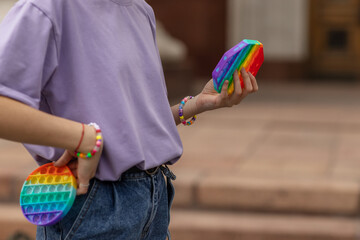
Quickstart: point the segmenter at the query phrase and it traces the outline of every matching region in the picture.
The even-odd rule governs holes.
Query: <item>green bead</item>
[[[91,153],[88,153],[87,156],[87,158],[91,158],[92,157]]]

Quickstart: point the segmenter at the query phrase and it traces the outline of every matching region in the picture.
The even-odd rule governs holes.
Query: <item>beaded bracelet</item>
[[[187,101],[193,98],[192,96],[187,96],[189,97],[185,97],[180,103],[179,108],[179,113],[180,121],[181,121],[183,125],[187,125],[188,126],[192,125],[195,121],[197,117],[196,115],[193,116],[191,120],[187,122],[184,117],[183,114],[183,108]]]
[[[100,128],[96,123],[90,123],[89,126],[93,126],[95,128],[96,132],[96,142],[94,147],[92,151],[88,153],[75,152],[76,156],[82,158],[90,158],[96,154],[100,149],[102,141],[102,136]]]

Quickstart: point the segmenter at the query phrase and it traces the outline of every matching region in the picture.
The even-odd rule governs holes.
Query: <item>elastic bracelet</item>
[[[82,131],[80,140],[75,150],[75,152],[77,152],[82,142],[84,135],[84,131],[85,127],[83,123],[81,123],[82,125]]]
[[[185,97],[180,103],[179,108],[179,113],[180,121],[181,121],[183,125],[187,125],[188,126],[192,125],[195,121],[197,117],[196,115],[193,116],[190,121],[187,122],[184,117],[183,114],[183,109],[184,105],[188,102],[187,101],[193,98],[192,96],[187,96],[189,97]]]
[[[102,136],[100,128],[96,123],[90,123],[89,126],[93,126],[95,128],[96,132],[96,142],[94,147],[92,151],[88,153],[75,152],[76,156],[82,158],[90,158],[96,154],[100,149],[102,141]]]

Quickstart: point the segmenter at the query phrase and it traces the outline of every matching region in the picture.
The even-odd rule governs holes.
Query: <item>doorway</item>
[[[360,19],[360,7],[359,0],[312,0],[310,3],[310,70],[312,76],[321,77],[327,77],[355,78],[359,77],[360,69],[360,43],[359,39]]]

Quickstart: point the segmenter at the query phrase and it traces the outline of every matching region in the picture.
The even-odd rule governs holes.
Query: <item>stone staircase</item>
[[[178,177],[175,183],[177,191],[172,213],[171,231],[175,240],[191,240],[195,239],[220,240],[351,240],[360,239],[360,224],[359,220],[360,206],[360,114],[358,86],[335,85],[337,86],[311,85],[274,84],[262,86],[259,95],[250,98],[248,103],[234,109],[224,109],[202,114],[193,127],[178,128],[184,144],[184,154],[181,161],[172,168]]]
[[[182,181],[182,175],[178,173],[178,180],[176,180],[177,196],[173,207],[171,225],[171,231],[175,240],[180,239],[193,240],[197,239],[218,240],[351,240],[359,239],[360,222],[357,216],[359,212],[359,185],[351,182],[332,182],[308,180],[264,179],[241,177],[206,177],[199,181]]]
[[[360,110],[358,106],[360,86],[295,86],[262,86],[262,92],[256,97],[239,107],[200,114],[195,126],[187,127],[179,126],[179,130],[184,146],[184,154],[180,161],[171,168],[178,177],[175,182],[176,195],[171,214],[171,229],[173,240],[196,240],[200,239],[213,240],[360,240],[360,223],[358,218],[360,211]],[[35,227],[25,220],[18,205],[19,192],[24,179],[37,165],[19,144],[0,140],[0,240],[9,240],[11,235],[19,231],[25,232],[35,240]]]
[[[171,231],[174,240],[182,240],[204,239],[211,240],[352,240],[359,239],[360,222],[357,216],[359,212],[359,185],[352,182],[332,182],[308,180],[296,180],[262,179],[237,176],[226,177],[222,176],[193,176],[184,170],[177,170],[177,179],[174,183],[176,187],[176,196],[171,215]],[[0,194],[1,198],[0,211],[0,240],[8,240],[17,233],[25,233],[35,240],[35,227],[26,221],[22,214],[18,204],[18,191],[22,183],[17,176],[7,176],[7,179],[1,178]],[[8,184],[14,188],[7,188]]]

